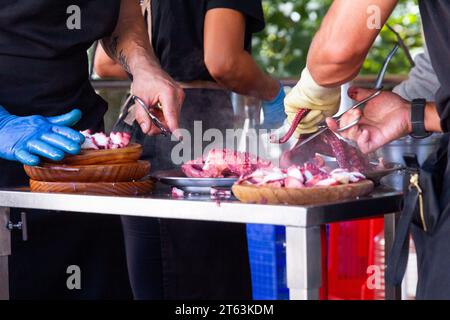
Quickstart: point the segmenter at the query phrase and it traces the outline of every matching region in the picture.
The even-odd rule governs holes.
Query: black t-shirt
[[[64,113],[76,107],[83,111],[83,117],[76,129],[100,129],[107,106],[106,102],[97,95],[90,84],[88,73],[88,61],[86,51],[94,41],[111,33],[115,28],[120,7],[120,0],[0,0],[0,102],[10,113],[21,116],[36,115],[50,116]],[[23,185],[28,181],[20,164],[0,159],[0,187]],[[67,26],[67,21],[79,8],[81,29],[70,30]],[[75,11],[68,10],[72,5],[76,5]],[[73,22],[76,27],[76,21],[68,21]]]
[[[68,111],[76,107],[83,111],[83,118],[78,127],[95,128],[101,123],[107,105],[94,91],[89,82],[88,71],[88,61],[86,51],[94,41],[111,33],[115,29],[120,7],[120,0],[1,0],[0,11],[0,104],[14,115],[57,115]],[[76,21],[80,22],[80,29],[72,29],[67,26],[77,26]]]
[[[420,0],[420,7],[424,28],[425,36],[433,67],[436,73],[441,86],[436,95],[436,104],[441,120],[442,129],[446,132],[450,132],[450,1],[446,0]]]
[[[260,31],[264,28],[264,19],[261,0],[152,0],[152,10],[153,46],[164,70],[170,74],[173,78],[179,81],[213,80],[204,63],[204,22],[207,11],[216,8],[228,8],[242,12],[246,17],[246,32],[245,43],[246,49],[250,51],[252,33]]]

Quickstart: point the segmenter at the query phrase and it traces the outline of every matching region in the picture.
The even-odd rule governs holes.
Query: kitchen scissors
[[[135,119],[134,116],[130,115],[130,106],[136,105],[144,110],[147,114],[151,120],[154,125],[160,130],[162,135],[169,137],[171,136],[172,132],[164,126],[164,125],[151,110],[142,99],[135,95],[130,95],[125,102],[121,110],[122,110],[117,123],[124,122],[131,126]],[[159,102],[156,107],[163,108]]]
[[[166,136],[171,136],[172,133],[165,127],[162,123],[150,110],[150,109],[145,103],[142,99],[135,95],[132,95],[134,101],[138,103],[146,112],[152,121],[153,124],[160,130],[162,135]],[[158,102],[157,107],[162,109],[162,105]]]
[[[376,80],[375,85],[375,92],[366,98],[361,101],[357,103],[347,110],[341,114],[332,118],[338,123],[339,123],[344,115],[348,112],[357,108],[363,109],[366,103],[375,98],[381,94],[383,89],[383,83],[386,72],[389,64],[395,54],[399,50],[399,46],[400,45],[396,44],[384,61],[382,68],[379,73]],[[301,147],[322,134],[329,129],[325,122],[319,125],[319,131],[307,138],[298,141],[290,151],[297,149]],[[343,132],[359,124],[360,120],[361,122],[362,114],[358,118],[343,127],[336,130],[338,134],[339,133]]]

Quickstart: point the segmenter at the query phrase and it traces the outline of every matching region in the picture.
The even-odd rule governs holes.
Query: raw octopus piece
[[[196,178],[216,178],[239,177],[248,174],[260,168],[265,168],[273,166],[270,162],[262,160],[259,158],[246,153],[228,150],[222,150],[214,149],[209,152],[205,158],[201,158],[188,162],[182,166],[182,170],[187,177]]]
[[[372,169],[370,163],[364,154],[354,147],[343,141],[330,131],[326,131],[319,139],[315,139],[308,148],[301,148],[303,155],[299,156],[304,160],[299,162],[305,162],[313,157],[315,153],[319,153],[335,157],[340,168],[344,168],[353,171],[367,172]],[[284,143],[288,141],[294,133],[296,128],[300,123],[308,114],[311,111],[307,109],[301,109],[297,114],[287,134],[278,141],[278,143]],[[298,155],[288,153],[283,154],[282,163],[286,166],[293,161],[290,160]]]
[[[307,109],[303,109],[299,110],[294,119],[287,133],[277,141],[275,137],[273,135],[270,140],[274,143],[284,144],[284,143],[288,142],[295,132],[297,127],[301,122],[308,114],[311,111]]]
[[[119,146],[119,148],[123,148],[129,145],[131,138],[130,134],[122,132],[112,132],[110,135],[111,142],[114,146],[115,145]]]
[[[92,134],[91,130],[80,131],[85,136],[85,141],[81,147],[81,149],[88,150],[100,150],[115,149],[124,148],[128,146],[131,140],[130,134],[125,132],[113,132],[108,136],[103,133],[103,132]]]
[[[334,155],[339,166],[341,168],[349,169],[349,163],[345,149],[339,138],[337,138],[333,133],[326,131],[324,135],[323,139],[326,144],[330,146],[332,150],[332,154]]]
[[[232,195],[230,190],[223,189],[211,188],[210,191],[210,196],[212,200],[222,200],[231,198]]]
[[[300,189],[305,187],[305,185],[298,179],[291,177],[287,177],[284,181],[284,186],[287,188]]]
[[[184,198],[184,191],[175,187],[173,187],[171,191],[171,194],[173,198]]]
[[[92,138],[100,149],[109,149],[108,146],[112,145],[110,137],[107,136],[103,133],[96,133],[92,135]]]
[[[365,176],[359,172],[354,172],[344,169],[338,169],[334,170],[329,173],[321,167],[317,167],[314,163],[306,163],[302,166],[292,166],[286,169],[281,169],[276,167],[259,169],[254,172],[240,178],[237,184],[249,184],[257,186],[263,186],[275,188],[283,188],[301,189],[306,187],[333,186],[358,182],[365,179]]]
[[[312,159],[312,163],[323,161],[322,157],[316,158],[317,153],[333,157],[335,157],[340,168],[347,169],[351,171],[368,172],[374,169],[365,155],[356,148],[350,145],[344,141],[336,137],[334,133],[327,131],[317,138],[310,142],[307,147],[303,147],[292,152],[289,151],[284,153],[281,160],[281,164],[283,167],[287,167],[294,163],[304,163]]]

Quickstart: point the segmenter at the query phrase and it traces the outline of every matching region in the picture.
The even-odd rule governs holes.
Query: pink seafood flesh
[[[81,147],[84,150],[103,150],[124,148],[128,146],[130,142],[131,138],[130,134],[125,132],[113,132],[108,136],[102,132],[93,134],[90,130],[81,131],[85,138],[85,141]]]
[[[302,152],[288,152],[283,155],[282,164],[285,167],[294,162],[299,163],[305,162],[313,157],[317,153],[335,157],[340,168],[349,169],[347,170],[354,171],[367,172],[372,169],[368,158],[356,148],[350,145],[339,138],[329,130],[325,132],[318,138],[310,142],[307,148],[300,148]],[[292,123],[286,135],[277,141],[272,138],[272,142],[283,144],[287,142],[294,133],[297,127],[308,114],[311,111],[307,109],[300,109]],[[296,158],[300,158],[293,161],[290,161]],[[302,139],[303,137],[298,138]]]
[[[257,186],[269,186],[275,188],[286,188],[299,189],[307,187],[319,187],[333,186],[359,182],[365,179],[365,176],[359,172],[355,172],[344,169],[338,169],[332,170],[324,166],[319,166],[309,161],[302,166],[292,166],[286,169],[282,169],[275,167],[271,167],[258,169],[251,173],[243,176],[239,179],[238,184],[249,184]]]
[[[271,162],[263,160],[255,156],[245,153],[234,151],[213,149],[205,157],[190,161],[183,165],[181,169],[187,177],[196,178],[230,178],[235,177],[237,178],[243,175],[246,175],[258,169],[272,167]]]
[[[369,172],[374,170],[376,166],[371,164],[367,156],[357,149],[346,142],[340,139],[331,131],[326,131],[319,137],[313,140],[303,147],[295,150],[286,152],[282,157],[281,164],[283,167],[287,167],[294,163],[303,163],[313,158],[316,154],[320,154],[328,156],[335,157],[339,167],[350,171]]]

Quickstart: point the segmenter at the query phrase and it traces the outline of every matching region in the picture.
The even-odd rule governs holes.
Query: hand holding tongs
[[[399,44],[396,44],[387,57],[384,62],[382,68],[379,73],[375,83],[375,92],[363,100],[357,103],[347,110],[341,114],[332,118],[337,121],[335,122],[339,123],[344,115],[348,112],[357,108],[363,108],[366,103],[378,96],[382,93],[383,85],[383,81],[389,64],[395,54],[399,48]],[[330,128],[324,123],[318,126],[320,130],[306,139],[298,141],[291,150],[297,149],[319,136]],[[341,128],[336,131],[339,133],[345,131],[357,125],[363,116],[359,116],[356,120]]]
[[[172,135],[171,131],[165,127],[163,123],[151,112],[149,107],[145,103],[142,99],[135,95],[130,95],[124,104],[121,110],[121,114],[117,122],[118,123],[122,122],[122,121],[131,126],[135,119],[134,114],[131,109],[131,106],[136,105],[142,107],[149,117],[154,125],[160,130],[162,135],[169,137]],[[162,108],[161,106],[158,102],[158,107]]]

